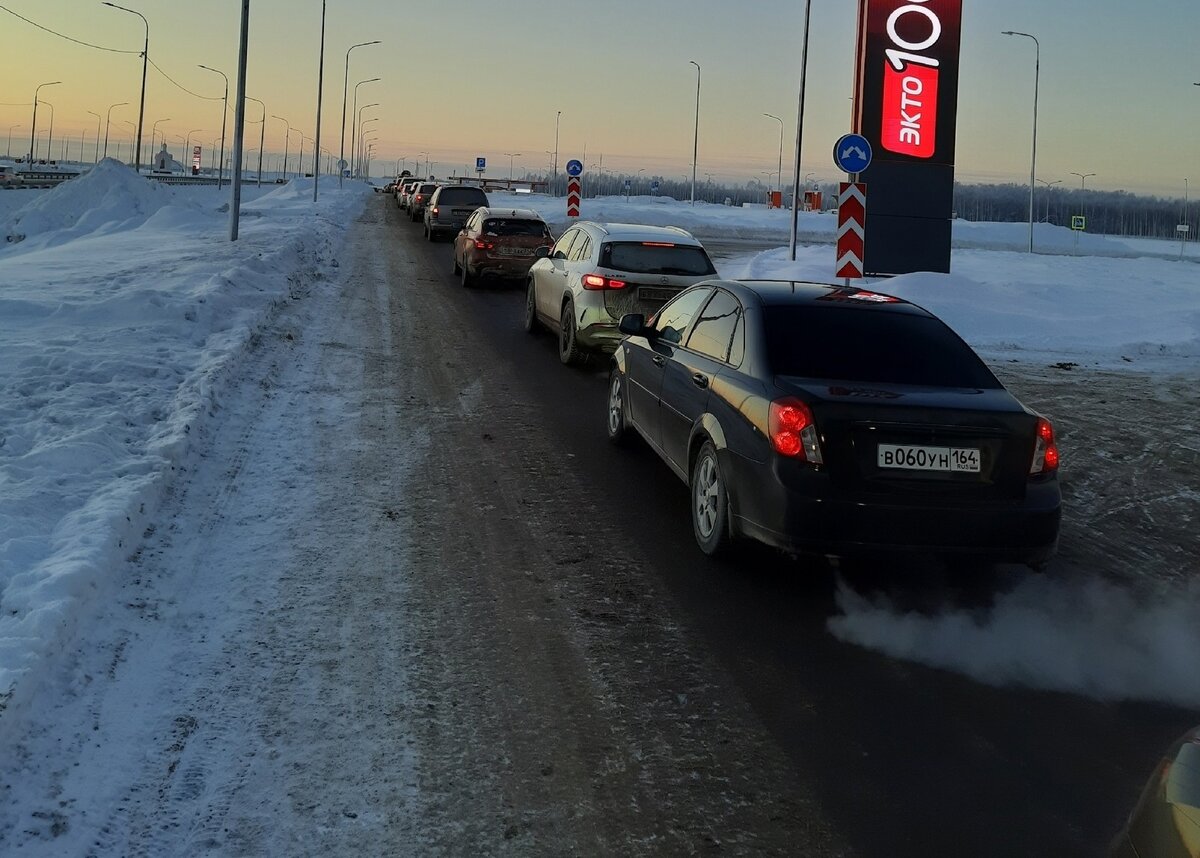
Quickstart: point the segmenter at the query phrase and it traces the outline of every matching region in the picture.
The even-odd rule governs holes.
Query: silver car
[[[623,336],[617,325],[625,314],[639,313],[648,318],[682,290],[717,273],[702,244],[684,230],[674,227],[655,227],[625,224],[605,224],[583,221],[566,230],[552,247],[538,249],[539,260],[529,269],[524,328],[533,334],[541,324],[558,334],[560,360],[565,364],[583,363],[591,353],[612,353]]]

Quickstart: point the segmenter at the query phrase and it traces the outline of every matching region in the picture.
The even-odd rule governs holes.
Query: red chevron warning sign
[[[856,279],[863,277],[865,236],[866,183],[840,183],[839,190],[836,277]]]
[[[581,182],[579,178],[575,177],[568,178],[567,195],[567,216],[571,218],[576,218],[580,216],[581,191]]]

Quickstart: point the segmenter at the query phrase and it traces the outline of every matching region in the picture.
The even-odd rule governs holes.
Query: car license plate
[[[638,292],[639,298],[646,301],[665,302],[675,297],[680,290],[667,288],[641,287]]]
[[[933,447],[885,444],[879,444],[878,449],[878,464],[880,468],[919,471],[981,473],[980,449],[976,448]]]
[[[498,255],[503,256],[508,256],[525,257],[532,256],[535,251],[531,248],[509,247],[502,247],[497,250]]]

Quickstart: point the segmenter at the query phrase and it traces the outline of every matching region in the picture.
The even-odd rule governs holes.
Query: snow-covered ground
[[[311,203],[311,179],[274,188],[245,187],[240,242],[227,242],[226,193],[210,188],[171,189],[147,183],[112,161],[53,190],[0,193],[0,233],[13,239],[0,246],[0,709],[18,707],[35,695],[41,666],[73,639],[77,624],[106,595],[110,579],[137,547],[166,489],[189,457],[189,439],[211,417],[230,374],[271,308],[287,299],[298,273],[309,281],[331,273],[342,234],[373,192],[364,184],[323,181],[320,203]],[[1083,235],[1078,256],[1072,255],[1074,235],[1054,227],[1039,228],[1038,244],[1061,255],[1019,253],[1026,236],[1021,225],[957,223],[952,275],[917,274],[893,279],[878,287],[928,306],[990,358],[1074,363],[1144,372],[1194,373],[1200,370],[1200,264],[1169,259],[1168,248]],[[787,213],[640,197],[585,200],[585,217],[683,226],[704,237],[786,240]],[[724,276],[831,278],[833,215],[802,216],[803,249],[793,265],[781,249],[722,261]],[[494,195],[493,204],[535,207],[557,224],[563,200],[523,195]]]

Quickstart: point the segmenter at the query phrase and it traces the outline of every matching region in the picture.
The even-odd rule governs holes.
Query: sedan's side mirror
[[[544,259],[549,257],[551,250],[551,246],[539,246],[535,252],[535,257],[538,259]]]
[[[632,336],[649,336],[645,328],[645,316],[641,314],[627,314],[621,317],[618,327],[619,331],[624,334]]]

